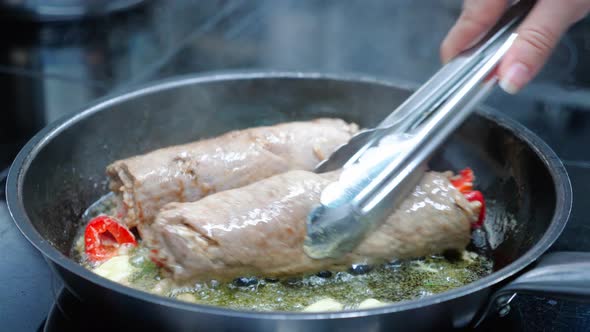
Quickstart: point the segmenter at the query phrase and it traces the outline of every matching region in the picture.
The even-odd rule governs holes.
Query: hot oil
[[[484,255],[469,252],[453,257],[437,255],[419,259],[398,261],[375,267],[371,270],[363,269],[345,272],[325,272],[302,277],[277,280],[261,278],[245,278],[231,282],[223,282],[211,281],[177,285],[162,272],[148,257],[148,249],[139,242],[139,246],[128,252],[130,275],[124,283],[133,288],[194,303],[238,309],[261,311],[300,311],[309,305],[325,298],[330,298],[343,304],[345,309],[355,308],[365,299],[375,299],[387,303],[424,297],[462,286],[477,280],[491,273],[493,268],[493,262]],[[110,214],[114,212],[115,208],[110,199],[101,199],[100,203],[94,205],[84,217],[85,222],[99,213]],[[83,252],[83,241],[78,240],[72,251],[72,257],[76,257],[81,264],[92,270],[94,266],[85,260]]]
[[[329,278],[316,275],[307,276],[299,279],[271,280],[262,279],[249,286],[238,286],[234,283],[221,283],[213,282],[196,284],[193,288],[172,289],[170,296],[179,296],[183,300],[203,304],[258,311],[299,311],[311,304],[325,298],[331,298],[343,304],[346,309],[356,308],[363,301],[370,298],[389,303],[418,298],[446,291],[477,280],[492,272],[491,261],[478,255],[463,259],[452,262],[442,256],[434,256],[416,260],[400,261],[378,267],[363,275],[357,275],[347,272],[334,272]]]

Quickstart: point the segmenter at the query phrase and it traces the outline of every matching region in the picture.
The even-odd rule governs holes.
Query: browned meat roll
[[[330,181],[326,176],[304,171],[291,171],[256,182],[241,188],[221,192],[192,203],[172,203],[164,207],[153,223],[140,228],[144,241],[153,249],[154,259],[162,263],[176,280],[193,279],[229,279],[239,276],[285,276],[336,268],[357,262],[376,263],[385,259],[417,257],[442,252],[448,249],[463,250],[470,240],[470,224],[477,219],[480,203],[470,203],[450,184],[448,175],[434,172],[427,173],[413,192],[387,221],[372,233],[349,255],[339,260],[315,260],[308,257],[303,250],[307,215],[313,206],[318,203],[321,191]]]
[[[230,132],[218,137],[178,146],[170,147],[115,162],[107,167],[111,190],[116,193],[122,203],[123,220],[130,228],[142,222],[150,222],[162,206],[171,202],[192,202],[214,192],[240,187],[258,180],[293,169],[311,170],[337,147],[345,143],[358,131],[358,127],[338,119],[319,119],[308,122],[294,122],[265,127],[259,127]]]

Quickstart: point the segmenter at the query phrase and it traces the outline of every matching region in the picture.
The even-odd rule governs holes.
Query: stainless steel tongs
[[[306,238],[303,250],[312,258],[336,258],[352,250],[361,241],[365,234],[381,224],[418,183],[425,171],[428,158],[467,117],[473,110],[491,91],[497,81],[493,71],[517,36],[513,31],[533,5],[530,1],[521,1],[511,7],[500,22],[479,45],[461,55],[443,67],[428,81],[375,128],[359,133],[346,144],[338,149],[326,160],[317,166],[316,172],[323,173],[341,169],[338,180],[327,186],[322,192],[320,204],[308,216]]]

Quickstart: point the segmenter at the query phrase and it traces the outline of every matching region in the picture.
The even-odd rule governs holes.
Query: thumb
[[[539,0],[517,31],[518,37],[504,58],[498,70],[500,78],[500,87],[507,92],[512,94],[516,93],[526,85],[542,68],[561,37],[572,24],[586,16],[590,7],[590,0],[567,0],[563,1],[547,0]]]

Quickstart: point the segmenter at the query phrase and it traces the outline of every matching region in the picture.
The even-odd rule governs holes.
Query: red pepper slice
[[[451,182],[453,186],[459,190],[460,192],[464,194],[472,191],[473,189],[474,174],[471,168],[465,168],[455,177],[451,178]]]
[[[481,203],[481,207],[477,222],[473,223],[471,227],[477,228],[481,227],[483,224],[485,216],[485,201],[483,195],[480,191],[473,191],[474,174],[471,168],[466,168],[461,170],[457,176],[451,178],[451,184],[462,193],[467,200],[471,202],[474,201],[478,201]]]
[[[469,202],[477,201],[481,203],[481,207],[477,222],[473,224],[472,223],[472,227],[477,228],[481,227],[483,224],[485,216],[485,206],[486,208],[485,201],[483,195],[480,191],[472,191],[464,194],[464,196]]]
[[[103,261],[116,255],[118,248],[123,244],[128,244],[137,245],[135,237],[129,230],[128,228],[118,222],[114,218],[107,216],[99,216],[92,219],[86,227],[84,236],[85,244],[85,251],[89,259],[96,262]]]

